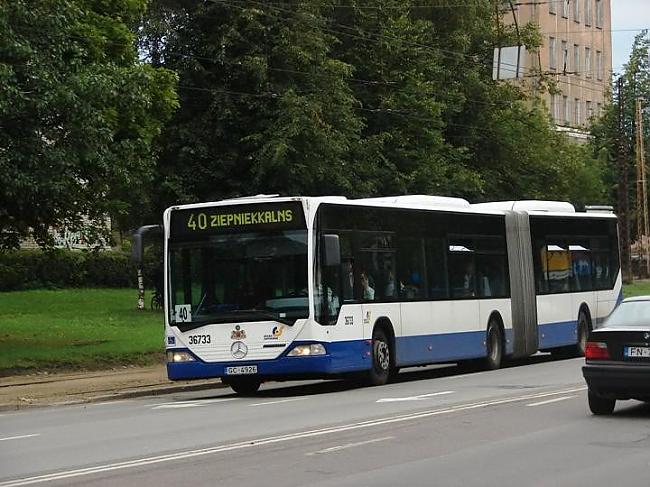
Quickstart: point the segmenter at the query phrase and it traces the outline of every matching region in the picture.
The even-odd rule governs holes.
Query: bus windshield
[[[292,325],[296,319],[308,317],[307,276],[307,230],[292,230],[287,231],[218,235],[199,240],[170,242],[169,264],[170,280],[169,318],[170,324],[187,328],[212,323],[255,321],[278,321]]]

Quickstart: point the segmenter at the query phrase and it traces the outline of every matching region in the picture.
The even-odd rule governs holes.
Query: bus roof
[[[489,214],[503,214],[507,211],[524,211],[532,215],[553,216],[609,218],[617,218],[613,213],[597,212],[577,212],[571,203],[559,201],[537,200],[505,201],[471,204],[465,199],[452,197],[423,195],[408,195],[352,199],[342,196],[286,197],[273,194],[260,194],[256,195],[217,201],[172,206],[171,210],[245,204],[296,201],[306,202],[308,206],[323,204],[341,204],[359,206],[367,206],[388,207],[412,209],[435,209],[440,211]]]

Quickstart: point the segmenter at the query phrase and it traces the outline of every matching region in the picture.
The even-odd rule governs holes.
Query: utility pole
[[[629,282],[632,278],[631,266],[630,243],[629,208],[628,199],[628,186],[627,181],[628,177],[626,159],[626,147],[624,117],[624,105],[623,82],[622,77],[617,80],[618,96],[618,183],[618,213],[621,247],[621,263],[623,280]]]
[[[648,244],[649,223],[648,222],[648,204],[646,178],[643,132],[642,101],[637,96],[635,109],[636,127],[636,142],[635,146],[636,158],[637,188],[637,205],[636,203],[638,241],[640,245],[640,249],[644,253],[645,261],[646,277],[650,277],[650,250]]]

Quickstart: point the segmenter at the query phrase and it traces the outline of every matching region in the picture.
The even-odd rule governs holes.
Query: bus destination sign
[[[171,212],[171,237],[183,237],[199,235],[277,230],[305,229],[306,225],[302,205],[298,202],[278,203],[211,207],[177,210]]]

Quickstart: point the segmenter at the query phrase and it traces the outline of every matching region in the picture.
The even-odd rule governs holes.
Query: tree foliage
[[[603,178],[611,202],[617,201],[617,190],[620,177],[618,165],[619,142],[624,152],[623,159],[628,185],[629,208],[634,209],[636,205],[636,153],[635,138],[636,124],[635,120],[636,100],[640,100],[644,108],[642,112],[646,154],[650,140],[650,110],[648,106],[650,99],[650,38],[647,31],[643,31],[635,39],[628,62],[624,66],[623,72],[615,84],[621,88],[614,91],[614,103],[606,107],[603,116],[593,124],[591,148],[593,156],[602,160]],[[630,214],[631,220],[635,220],[633,210]],[[619,105],[620,109],[620,128],[619,125]]]
[[[13,247],[31,230],[38,241],[44,244],[48,242],[48,228],[52,226],[76,227],[82,225],[82,220],[99,221],[109,214],[119,219],[127,217],[130,209],[146,200],[146,188],[152,176],[152,144],[176,105],[175,75],[167,70],[154,68],[138,61],[131,26],[137,22],[143,11],[144,0],[103,1],[99,0],[16,0],[0,3],[0,174],[0,247]]]
[[[600,162],[553,130],[545,108],[510,83],[496,83],[491,80],[493,47],[518,41],[515,30],[498,21],[502,1],[470,0],[460,9],[456,0],[411,1],[407,0],[340,1],[328,0],[270,2],[235,0],[215,0],[197,4],[180,0],[152,0],[151,9],[140,29],[140,45],[155,47],[147,51],[151,59],[179,73],[181,108],[165,130],[158,169],[159,207],[178,202],[217,199],[254,193],[372,195],[419,193],[458,195],[477,200],[517,198],[569,199],[579,204],[603,200]],[[520,26],[520,40],[533,50],[541,38],[535,25]],[[587,185],[576,189],[575,178]]]

